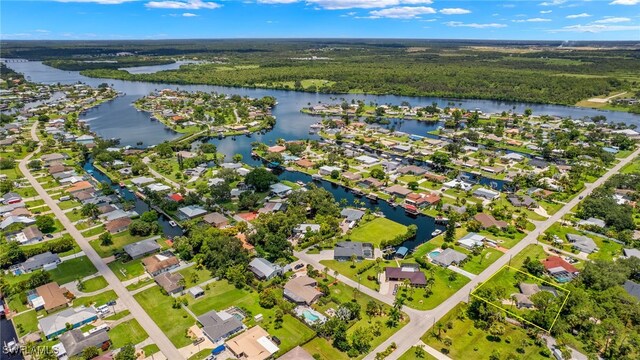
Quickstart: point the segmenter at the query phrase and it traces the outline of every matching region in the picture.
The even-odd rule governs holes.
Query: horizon
[[[257,0],[245,1],[227,0],[44,0],[16,1],[3,1],[0,39],[5,40],[160,40],[231,39],[416,39],[523,41],[640,41],[640,23],[639,0],[618,0],[592,1],[586,0],[512,1],[362,0]]]

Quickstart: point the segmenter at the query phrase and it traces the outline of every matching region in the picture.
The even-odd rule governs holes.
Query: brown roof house
[[[156,254],[142,259],[142,262],[145,269],[151,276],[156,276],[160,274],[171,270],[179,266],[179,259],[170,252],[163,252],[165,253]]]
[[[127,230],[132,221],[130,218],[126,217],[122,217],[114,220],[109,221],[105,226],[106,230],[110,232],[112,234],[119,233]]]
[[[183,277],[181,274],[177,273],[164,272],[159,275],[155,276],[154,279],[158,285],[162,287],[168,294],[172,294],[180,292],[184,290]]]
[[[323,293],[316,289],[317,283],[315,279],[307,276],[299,276],[287,282],[284,288],[284,297],[297,304],[302,304],[311,305],[321,297]]]
[[[495,226],[500,229],[505,229],[508,225],[508,223],[504,221],[495,219],[492,215],[484,213],[479,213],[474,216],[474,219],[480,223],[483,229],[489,228],[493,226]]]
[[[36,288],[36,293],[43,299],[44,303],[44,308],[47,313],[55,311],[64,308],[68,306],[69,299],[65,295],[69,291],[65,288],[60,288],[58,284],[53,282],[40,286]]]
[[[278,346],[272,341],[268,333],[264,329],[259,326],[254,326],[254,327],[235,337],[227,341],[226,344],[230,351],[237,357],[244,360],[264,360],[270,357],[279,350]]]
[[[226,227],[229,223],[228,219],[223,215],[217,212],[207,214],[203,217],[203,221],[210,225],[215,227],[217,228],[221,228]]]
[[[425,275],[416,264],[404,264],[400,267],[385,267],[385,276],[387,281],[401,281],[408,280],[412,286],[422,287],[426,285],[426,279]]]

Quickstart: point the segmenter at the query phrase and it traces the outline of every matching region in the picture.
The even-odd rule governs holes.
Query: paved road
[[[580,198],[589,195],[593,190],[601,185],[624,166],[640,155],[640,148],[620,162],[593,183],[587,184],[582,192],[564,205],[560,210],[544,221],[535,222],[536,228],[486,269],[444,302],[432,310],[420,311],[404,307],[403,311],[408,314],[410,322],[380,345],[363,359],[368,360],[374,360],[376,352],[382,352],[394,341],[398,348],[385,359],[396,359],[413,346],[419,343],[423,334],[450,311],[460,302],[467,301],[472,290],[479,284],[485,281],[504,266],[510,262],[511,258],[523,251],[529,245],[537,243],[537,237],[558,221],[580,202]],[[295,253],[298,258],[320,269],[325,266],[320,264],[319,260],[328,257],[324,252],[319,255],[310,255],[302,253]],[[360,286],[361,291],[386,303],[394,302],[389,296],[383,295],[364,286]],[[357,282],[340,275],[339,280],[352,287],[358,287]]]
[[[40,146],[36,151],[30,154],[19,163],[19,167],[21,171],[39,195],[49,207],[68,232],[74,239],[96,268],[99,274],[103,276],[119,297],[119,302],[127,308],[145,330],[154,342],[168,359],[182,359],[184,358],[168,338],[149,316],[133,297],[81,234],[65,215],[54,200],[47,193],[30,172],[27,166],[28,162],[34,155],[40,151]],[[37,123],[31,128],[31,135],[32,139],[39,142],[36,130],[37,128]]]

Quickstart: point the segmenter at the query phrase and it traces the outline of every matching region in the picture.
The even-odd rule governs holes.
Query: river
[[[244,161],[252,165],[257,165],[259,161],[251,158],[251,142],[258,141],[271,145],[278,139],[292,140],[320,138],[308,133],[310,124],[318,122],[319,118],[301,113],[300,109],[311,104],[335,102],[343,98],[348,101],[362,99],[367,103],[390,104],[398,105],[405,100],[412,106],[426,106],[434,102],[443,108],[451,101],[462,107],[491,113],[512,110],[522,112],[528,107],[535,113],[577,118],[605,115],[609,121],[640,125],[640,115],[625,113],[556,105],[533,104],[471,99],[456,100],[430,97],[414,97],[387,95],[331,94],[320,94],[292,91],[201,85],[182,85],[89,78],[81,75],[77,72],[59,70],[35,61],[24,62],[10,62],[5,65],[23,74],[29,81],[47,83],[72,83],[81,82],[94,86],[107,82],[118,91],[127,94],[90,110],[79,119],[87,121],[92,131],[105,138],[119,138],[122,145],[136,145],[141,140],[146,147],[179,137],[177,133],[167,128],[161,122],[151,121],[146,113],[137,111],[131,104],[138,98],[159,89],[167,88],[194,91],[215,92],[253,97],[274,96],[278,102],[272,113],[277,119],[275,127],[268,132],[254,134],[250,137],[244,136],[209,139],[229,159],[234,153],[242,154]],[[418,230],[416,238],[403,245],[411,248],[431,238],[431,233],[436,227],[432,218],[424,216],[411,217],[401,208],[393,208],[385,202],[372,203],[362,198],[371,210],[378,208],[390,219],[406,225],[417,224]],[[399,131],[425,136],[427,132],[435,129],[439,124],[409,120],[401,120],[392,122]],[[324,181],[316,183],[330,191],[338,201],[344,197],[352,204],[355,196],[342,187]],[[287,180],[309,182],[311,177],[300,173],[284,172],[280,177]],[[145,68],[146,72],[168,69],[171,64]],[[174,232],[163,221],[163,226],[168,233]]]

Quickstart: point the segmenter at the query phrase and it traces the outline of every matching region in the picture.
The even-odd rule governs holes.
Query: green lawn
[[[127,290],[131,291],[139,289],[154,282],[155,281],[151,278],[146,278],[145,280],[141,280],[130,284],[126,286]]]
[[[198,352],[192,355],[187,359],[190,360],[202,360],[206,358],[211,354],[211,350],[213,349],[203,349]]]
[[[485,248],[482,253],[478,256],[471,257],[463,264],[462,269],[474,274],[480,274],[484,270],[491,264],[501,257],[504,253],[495,249],[491,248]],[[456,250],[459,250],[459,247],[456,247]]]
[[[156,344],[152,344],[144,347],[141,349],[143,350],[146,357],[150,356],[160,351],[157,345]]]
[[[364,242],[370,242],[376,247],[380,247],[381,242],[391,240],[398,236],[406,233],[408,227],[385,218],[376,218],[373,220],[365,223],[358,226],[346,236],[353,241]]]
[[[191,339],[186,336],[186,332],[188,328],[195,324],[195,320],[182,308],[176,309],[172,307],[174,299],[170,296],[161,294],[160,287],[153,287],[133,296],[155,322],[169,338],[172,343],[178,348],[183,347],[191,343]]]
[[[108,290],[92,296],[80,297],[73,300],[73,306],[80,306],[82,305],[87,306],[93,304],[97,306],[103,305],[112,300],[116,300],[118,297],[113,290]]]
[[[199,269],[198,269],[196,265],[177,271],[182,274],[185,280],[185,287],[188,288],[192,287],[203,282],[211,279],[212,277],[211,271],[210,271],[203,267]]]
[[[129,310],[124,310],[117,313],[104,318],[106,320],[113,321],[118,320],[127,316],[131,313],[130,312]]]
[[[104,226],[100,226],[84,231],[81,232],[82,236],[88,238],[93,236],[98,235],[104,232],[105,230]],[[98,245],[99,245],[99,243],[95,244]]]
[[[132,279],[141,275],[145,273],[144,267],[140,259],[133,260],[126,262],[121,261],[123,260],[116,260],[108,264],[108,266],[115,274],[119,280],[123,281],[127,280]]]
[[[322,260],[320,263],[330,268],[328,275],[334,275],[334,271],[336,271],[341,275],[343,275],[363,285],[375,290],[379,290],[379,285],[376,280],[378,272],[378,267],[376,264],[359,275],[358,276],[358,271],[368,267],[376,262],[372,260],[365,260],[360,262],[356,262],[355,268],[352,268],[353,263],[350,261]],[[384,267],[389,266],[395,267],[397,262],[393,261],[385,260],[381,262],[379,267],[381,271],[384,271]]]
[[[305,350],[315,357],[317,355],[322,360],[346,360],[350,358],[344,353],[333,347],[330,342],[323,338],[317,337],[311,341],[302,346]]]
[[[427,278],[434,277],[435,281],[431,288],[432,292],[431,296],[425,297],[427,288],[422,288],[408,289],[401,286],[398,292],[401,296],[406,297],[405,305],[420,310],[427,310],[432,309],[448,299],[452,295],[469,282],[469,278],[439,266],[433,265],[430,270],[423,270]],[[452,275],[454,276],[453,280],[449,280]]]
[[[148,336],[146,332],[140,325],[136,319],[133,319],[122,323],[116,326],[109,331],[109,337],[112,343],[112,348],[116,349],[124,346],[130,343],[134,345],[139,343],[147,338]]]
[[[92,292],[105,288],[108,284],[106,280],[103,276],[99,276],[87,280],[83,282],[84,287],[82,291],[85,292]]]
[[[81,257],[70,259],[59,264],[56,269],[49,271],[51,275],[52,281],[54,281],[61,285],[75,280],[79,278],[83,278],[97,272],[96,268],[86,256],[81,256]]]
[[[14,317],[12,320],[16,329],[19,337],[23,336],[27,334],[38,330],[38,326],[37,315],[36,311],[31,310]]]
[[[107,257],[113,255],[114,251],[120,250],[126,245],[145,239],[150,237],[133,236],[128,231],[124,231],[124,232],[116,234],[112,237],[113,244],[109,246],[102,246],[99,239],[96,239],[90,242],[91,245],[102,258]]]
[[[12,313],[17,313],[28,310],[29,309],[26,304],[23,304],[21,298],[21,294],[18,294],[14,295],[9,298],[5,298],[6,301],[9,308]],[[24,298],[26,299],[26,295]]]
[[[413,346],[398,358],[400,360],[418,360],[422,359],[427,360],[436,360],[436,358],[431,355],[417,346]],[[418,350],[418,348],[422,350],[419,356],[417,352],[421,350]]]
[[[505,323],[505,333],[501,336],[499,341],[491,341],[492,337],[485,331],[475,327],[473,321],[464,316],[460,318],[459,314],[464,313],[465,309],[463,305],[459,305],[441,319],[442,324],[451,323],[451,330],[446,325],[440,334],[440,340],[435,326],[421,338],[425,343],[439,351],[444,350],[451,359],[488,359],[494,350],[500,353],[500,358],[504,359],[510,357],[525,360],[540,360],[549,359],[539,353],[545,348],[535,345],[533,340],[528,337],[526,331],[519,327]],[[447,338],[452,339],[452,347],[446,347],[443,340]],[[522,347],[524,354],[517,351],[518,347]]]

